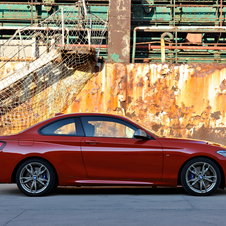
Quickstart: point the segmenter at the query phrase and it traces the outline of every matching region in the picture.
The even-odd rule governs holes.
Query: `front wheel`
[[[53,189],[55,182],[55,173],[52,166],[46,161],[45,160],[33,158],[26,161],[20,165],[16,173],[16,182],[19,189],[25,194],[29,196],[40,196],[45,195]]]
[[[221,174],[219,169],[217,165],[211,160],[206,158],[200,158],[202,157],[193,159],[186,163],[182,170],[181,175],[181,179],[182,185],[187,192],[193,195],[209,195],[215,192],[218,188],[220,184],[221,180]]]

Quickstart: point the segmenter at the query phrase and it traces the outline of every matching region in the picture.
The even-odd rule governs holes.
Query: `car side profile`
[[[29,196],[40,196],[45,195],[51,191],[55,186],[112,186],[116,185],[137,186],[175,186],[182,185],[185,190],[190,194],[195,195],[208,195],[212,194],[219,188],[225,188],[226,164],[226,147],[208,142],[196,140],[169,138],[161,137],[124,117],[114,115],[95,113],[74,113],[72,114],[62,114],[39,123],[16,135],[0,136],[0,183],[17,183],[18,188],[25,194]]]

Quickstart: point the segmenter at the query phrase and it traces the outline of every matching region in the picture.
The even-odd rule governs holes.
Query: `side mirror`
[[[149,139],[149,138],[146,133],[146,132],[140,129],[139,129],[135,131],[134,136],[136,139]]]

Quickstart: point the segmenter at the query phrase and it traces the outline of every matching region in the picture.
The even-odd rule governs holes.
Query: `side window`
[[[83,117],[81,118],[82,122],[85,132],[86,136],[97,137],[105,137],[124,138],[133,138],[133,136],[137,128],[134,126],[130,124],[125,121],[114,118],[106,117],[92,116],[94,117]]]
[[[60,135],[79,136],[84,136],[84,135],[79,118],[68,118],[59,120],[56,121],[51,123],[40,130],[40,133],[43,135]]]

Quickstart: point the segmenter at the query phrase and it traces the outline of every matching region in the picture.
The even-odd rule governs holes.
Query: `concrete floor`
[[[68,225],[84,225],[113,226],[120,225],[131,226],[135,225],[140,226],[146,225],[163,226],[188,226],[206,226],[213,225],[226,226],[226,191],[218,190],[214,195],[206,197],[197,197],[188,195],[181,187],[177,188],[137,188],[115,187],[99,188],[101,187],[87,188],[68,188],[60,187],[45,197],[28,197],[22,194],[15,185],[0,184],[0,226],[28,226],[43,225],[47,226]]]

